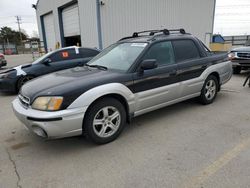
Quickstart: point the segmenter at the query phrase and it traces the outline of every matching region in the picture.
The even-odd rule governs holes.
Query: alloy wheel
[[[102,138],[110,137],[111,136],[117,132],[121,123],[121,115],[117,108],[110,106],[106,106],[108,107],[104,107],[97,112],[94,118],[93,123],[93,129],[96,135]]]
[[[216,93],[216,85],[215,81],[211,79],[211,80],[208,81],[205,87],[205,97],[208,99],[206,100],[211,100],[215,97]]]

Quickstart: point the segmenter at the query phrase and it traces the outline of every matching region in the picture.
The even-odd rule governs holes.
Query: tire
[[[206,80],[201,91],[201,96],[200,94],[199,100],[201,103],[205,105],[210,104],[214,101],[217,95],[219,89],[219,85],[218,80],[215,76],[211,75],[210,74]]]
[[[240,73],[242,69],[241,67],[233,67],[233,74],[240,74]]]
[[[126,123],[126,112],[124,106],[117,100],[113,98],[109,97],[101,99],[92,105],[86,112],[83,124],[83,131],[87,138],[93,142],[97,144],[105,144],[111,142],[117,138],[119,136],[123,129]],[[113,120],[111,120],[111,119],[113,115]],[[95,125],[94,121],[96,121]]]
[[[18,93],[23,85],[27,82],[34,78],[34,76],[33,76],[28,75],[24,76],[20,78],[19,79],[17,82],[16,90],[17,92]]]

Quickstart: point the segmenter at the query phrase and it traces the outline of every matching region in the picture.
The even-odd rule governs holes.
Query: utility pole
[[[22,42],[22,36],[21,29],[20,25],[22,24],[21,21],[21,17],[19,16],[15,16],[17,21],[16,23],[18,24],[18,28],[20,37],[21,44]]]

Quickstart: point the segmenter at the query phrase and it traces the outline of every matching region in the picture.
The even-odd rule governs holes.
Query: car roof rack
[[[125,37],[119,40],[119,41],[127,39],[134,38],[141,36],[154,36],[156,34],[162,33],[166,35],[170,35],[172,33],[178,33],[178,32],[182,34],[186,34],[186,31],[185,30],[181,28],[182,29],[175,29],[167,30],[169,29],[155,30],[147,30],[138,32],[134,32],[132,35],[132,36]],[[146,35],[143,33],[149,33],[149,35]],[[142,34],[143,34],[145,35],[141,35]]]

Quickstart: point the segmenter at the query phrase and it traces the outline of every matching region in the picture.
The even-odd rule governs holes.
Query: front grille
[[[23,106],[27,108],[27,106],[28,108],[30,104],[30,100],[29,97],[27,97],[21,94],[18,95],[19,100]]]
[[[238,51],[237,55],[239,58],[250,59],[250,53],[245,52],[241,52],[239,53]]]

